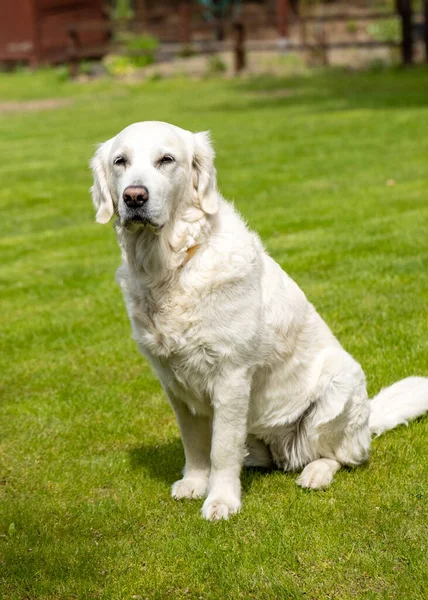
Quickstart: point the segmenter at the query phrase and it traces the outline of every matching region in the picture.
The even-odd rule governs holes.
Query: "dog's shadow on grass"
[[[132,469],[145,471],[153,478],[163,482],[172,483],[181,477],[182,469],[184,465],[184,454],[181,439],[176,439],[160,442],[151,441],[129,450],[130,465]]]
[[[163,442],[149,442],[129,450],[129,455],[131,468],[135,470],[144,470],[154,479],[170,484],[181,478],[185,460],[182,444],[180,438]],[[276,469],[257,468],[252,467],[243,469],[243,475],[241,478],[243,491],[248,492],[253,482],[275,471]]]

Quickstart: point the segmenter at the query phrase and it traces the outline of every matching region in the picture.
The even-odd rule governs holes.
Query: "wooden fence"
[[[111,48],[111,41],[89,48],[80,43],[81,36],[89,31],[101,31],[106,33],[109,40],[113,40],[116,33],[125,27],[136,33],[145,32],[159,37],[161,42],[157,56],[157,60],[168,60],[180,53],[184,46],[190,46],[196,53],[211,54],[223,51],[231,51],[235,53],[235,67],[238,72],[244,67],[246,60],[246,52],[257,51],[269,51],[316,52],[327,55],[328,51],[337,49],[395,47],[401,47],[403,64],[410,64],[413,60],[413,51],[415,31],[424,39],[426,60],[428,61],[428,0],[424,0],[424,13],[414,14],[408,11],[410,0],[397,0],[398,12],[388,11],[379,11],[352,13],[339,13],[295,15],[286,28],[287,33],[293,30],[293,35],[285,40],[278,39],[278,24],[275,20],[275,15],[267,14],[264,23],[259,19],[256,23],[247,15],[224,24],[226,38],[222,40],[214,40],[215,25],[203,21],[200,11],[190,12],[190,2],[183,2],[171,25],[163,28],[146,18],[144,22],[135,20],[126,24],[109,23],[98,21],[73,23],[68,27],[69,43],[68,53],[70,68],[73,75],[77,74],[79,61],[84,58],[104,56]],[[333,24],[377,23],[397,18],[401,24],[401,40],[388,40],[370,39],[369,35],[364,35],[362,40],[349,34],[346,39],[333,39],[330,30]],[[262,25],[269,34],[257,37],[257,31],[261,32]]]

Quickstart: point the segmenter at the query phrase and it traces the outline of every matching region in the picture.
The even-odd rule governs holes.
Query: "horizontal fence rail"
[[[192,17],[186,24],[179,21],[174,24],[150,23],[150,12],[143,21],[135,20],[126,24],[102,21],[82,21],[70,24],[68,28],[69,45],[67,55],[72,75],[77,75],[79,61],[85,58],[100,58],[109,52],[131,56],[144,55],[144,51],[124,50],[115,41],[115,35],[126,31],[154,35],[160,38],[161,42],[156,54],[156,60],[170,60],[179,55],[184,46],[188,45],[196,53],[209,55],[221,52],[239,52],[255,52],[283,52],[327,51],[339,49],[365,49],[387,47],[401,47],[402,41],[370,39],[370,33],[359,31],[359,37],[354,33],[349,33],[349,39],[340,39],[342,33],[329,31],[328,23],[343,23],[345,27],[351,22],[370,23],[393,19],[400,20],[400,15],[393,11],[378,11],[363,13],[340,13],[316,15],[294,15],[290,22],[294,37],[280,41],[278,36],[274,38],[277,23],[271,14],[266,14],[266,21],[261,23],[253,18],[244,17],[238,21],[239,37],[236,37],[236,22],[230,21],[226,24],[227,40],[217,41],[207,37],[214,35],[215,25],[204,20],[197,10]],[[80,38],[89,32],[102,32],[106,34],[106,42],[89,47],[81,42]],[[420,32],[427,28],[423,14],[417,13],[413,19],[413,29],[416,36],[421,37]],[[256,39],[261,29],[270,30],[269,39]],[[322,30],[314,33],[310,28],[322,25]],[[186,28],[187,42],[183,40],[182,26]],[[338,35],[339,39],[331,39]]]

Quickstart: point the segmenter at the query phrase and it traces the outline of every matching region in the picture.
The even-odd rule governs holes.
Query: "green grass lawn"
[[[112,227],[96,225],[88,189],[92,182],[87,165],[96,144],[136,120],[165,120],[193,130],[211,129],[216,148],[220,188],[259,233],[271,254],[297,281],[347,349],[363,364],[371,393],[409,374],[428,375],[428,69],[374,73],[317,73],[299,78],[244,81],[161,81],[133,86],[109,81],[84,85],[57,81],[54,73],[0,75],[0,102],[61,97],[72,101],[54,110],[11,112],[0,115],[1,291],[2,396],[0,411],[0,596],[1,600],[34,599],[261,599],[306,598],[423,599],[427,592],[428,417],[386,434],[374,442],[370,464],[358,469],[341,471],[327,492],[307,492],[295,486],[296,474],[248,471],[243,474],[244,504],[242,512],[229,521],[213,524],[200,519],[201,501],[174,502],[169,487],[179,477],[184,459],[176,422],[157,381],[131,339],[130,327],[114,273],[121,260]]]

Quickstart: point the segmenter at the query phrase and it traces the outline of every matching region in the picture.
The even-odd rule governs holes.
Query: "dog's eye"
[[[172,163],[176,160],[170,155],[166,155],[162,157],[161,157],[159,161],[159,164],[167,164]]]
[[[118,156],[114,159],[113,164],[119,166],[123,166],[126,164],[126,160],[124,156]]]

